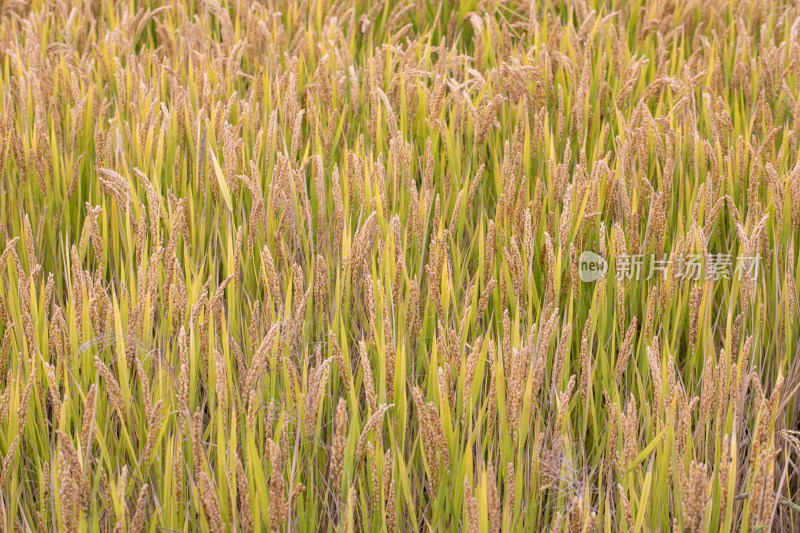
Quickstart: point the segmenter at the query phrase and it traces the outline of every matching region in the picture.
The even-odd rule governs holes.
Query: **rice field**
[[[800,6],[792,1],[762,0],[236,0],[0,0],[0,530],[54,532],[627,532],[800,532],[800,330],[796,281],[800,273]]]

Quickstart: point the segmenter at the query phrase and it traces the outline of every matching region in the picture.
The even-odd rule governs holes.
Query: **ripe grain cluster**
[[[0,0],[0,531],[163,531],[498,532],[799,531],[800,512],[800,343],[796,281],[800,273],[800,7],[780,0],[296,0]],[[582,277],[584,251],[608,268],[597,280]]]

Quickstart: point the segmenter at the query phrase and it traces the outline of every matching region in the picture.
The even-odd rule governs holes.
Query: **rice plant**
[[[236,531],[417,532],[717,532],[800,531],[800,331],[797,286],[800,240],[800,6],[780,0],[236,0],[0,0],[0,531],[232,532]]]

